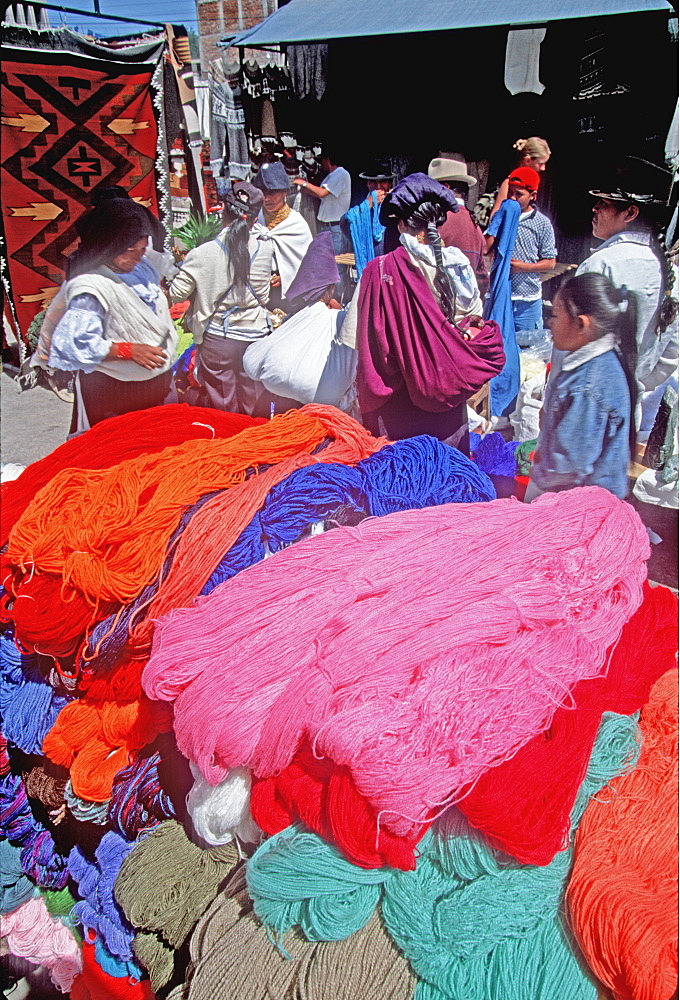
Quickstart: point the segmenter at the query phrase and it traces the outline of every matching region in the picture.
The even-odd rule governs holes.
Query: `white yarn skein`
[[[257,843],[264,834],[253,820],[250,813],[251,770],[243,767],[232,768],[225,779],[216,786],[209,785],[195,763],[190,760],[190,766],[195,782],[187,797],[187,807],[196,832],[204,841],[212,846],[219,846],[230,842],[236,837],[245,843]]]

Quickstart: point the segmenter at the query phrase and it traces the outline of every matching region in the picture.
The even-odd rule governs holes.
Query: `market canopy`
[[[363,0],[292,0],[263,21],[238,35],[225,36],[221,41],[236,46],[259,47],[282,43],[304,43],[354,37],[501,26],[543,25],[551,21],[649,11],[673,12],[672,4],[666,0],[589,0],[584,4],[583,0],[395,0],[370,6]]]

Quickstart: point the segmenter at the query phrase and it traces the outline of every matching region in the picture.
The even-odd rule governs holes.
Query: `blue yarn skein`
[[[68,877],[66,858],[59,854],[51,834],[34,816],[27,795],[23,779],[19,776],[11,773],[0,779],[0,833],[20,848],[20,859],[22,870],[32,881],[45,888],[60,889],[67,885]]]
[[[572,847],[558,854],[550,865],[543,867],[521,865],[490,847],[457,810],[450,809],[418,845],[421,853],[416,872],[397,872],[385,885],[381,912],[388,931],[409,960],[420,981],[413,1000],[441,1000],[465,996],[467,1000],[553,1000],[558,996],[578,1000],[596,1000],[597,990],[558,914],[572,859]],[[579,822],[588,801],[614,777],[634,766],[639,750],[636,719],[605,712],[587,772],[572,813],[572,834]]]
[[[103,826],[107,824],[108,818],[108,801],[101,803],[83,800],[74,794],[70,778],[66,784],[64,791],[64,799],[67,807],[74,818],[80,822],[89,822]]]
[[[115,978],[126,978],[131,977],[138,980],[142,978],[143,971],[135,960],[125,961],[115,956],[110,953],[101,937],[97,936],[94,945],[94,951],[95,959],[100,967],[109,975]]]
[[[515,455],[519,442],[507,442],[499,432],[493,432],[482,437],[476,434],[470,435],[470,448],[475,461],[481,469],[490,475],[514,478],[517,470]]]
[[[108,804],[108,819],[112,827],[127,840],[135,840],[139,834],[152,829],[165,819],[175,818],[175,809],[169,795],[161,786],[158,769],[161,759],[160,753],[156,751],[148,757],[137,757],[130,765],[118,772],[114,779],[111,798]]]
[[[255,912],[267,927],[280,934],[298,924],[309,941],[332,941],[345,939],[363,927],[369,920],[380,897],[383,882],[393,876],[394,869],[362,869],[345,860],[338,850],[311,832],[292,826],[266,840],[248,862],[246,872],[249,891],[254,903]]]
[[[36,656],[23,654],[17,649],[11,633],[0,636],[0,711],[3,721],[3,732],[7,740],[27,754],[40,754],[43,740],[53,725],[59,712],[72,699],[62,694],[57,694],[40,672]]]
[[[113,831],[109,831],[103,837],[95,852],[96,861],[93,865],[76,845],[69,854],[68,865],[71,875],[78,884],[79,894],[83,897],[73,908],[70,916],[87,930],[95,930],[102,938],[108,951],[113,957],[128,962],[133,962],[132,942],[136,932],[129,923],[114,898],[113,886],[125,857],[135,846],[135,842],[129,842]]]
[[[8,840],[0,839],[0,913],[8,914],[14,911],[23,903],[37,894],[36,886],[24,873],[21,863],[21,857],[22,849],[16,845],[10,844]]]
[[[391,444],[358,463],[356,467],[322,463],[297,470],[274,487],[267,496],[262,508],[222,560],[203,589],[202,594],[208,594],[218,585],[264,557],[266,551],[275,552],[300,539],[311,525],[330,516],[341,507],[378,517],[396,511],[452,503],[489,501],[495,499],[496,494],[490,478],[461,452],[428,435],[421,435]]]
[[[487,474],[461,452],[429,435],[420,435],[395,442],[358,463],[357,470],[361,473],[370,513],[374,515],[382,515],[401,510],[414,509],[451,503],[466,503],[490,501],[497,498],[494,486]]]

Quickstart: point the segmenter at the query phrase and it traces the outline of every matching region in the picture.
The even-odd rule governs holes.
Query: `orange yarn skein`
[[[9,561],[26,571],[30,566],[55,575],[93,599],[129,603],[153,580],[162,562],[168,539],[178,524],[183,511],[206,493],[229,488],[245,480],[247,471],[254,464],[274,464],[301,452],[311,452],[329,433],[319,418],[295,409],[263,425],[252,427],[226,440],[192,441],[126,461],[108,470],[64,470],[42,488],[11,531],[8,552]]]
[[[43,752],[55,763],[69,768],[73,790],[76,795],[88,801],[103,802],[110,798],[113,780],[116,774],[129,764],[135,751],[147,746],[162,732],[170,730],[172,713],[163,705],[150,701],[141,691],[141,675],[143,663],[139,661],[124,661],[107,676],[95,678],[84,697],[64,707],[43,742]]]
[[[173,565],[168,576],[160,585],[141,622],[131,628],[131,644],[137,652],[149,652],[153,631],[153,621],[172,610],[186,606],[199,594],[221,560],[262,505],[269,491],[296,470],[320,462],[353,465],[377,451],[387,443],[385,438],[375,438],[350,417],[332,407],[310,404],[301,409],[318,417],[334,440],[315,456],[304,453],[283,460],[275,466],[207,502],[194,516],[179,539]]]
[[[568,916],[578,942],[592,971],[617,1000],[670,1000],[677,988],[678,890],[677,818],[678,814],[678,670],[670,670],[657,681],[641,714],[642,750],[636,770],[612,781],[607,789],[590,801],[576,835],[574,865],[566,896]]]

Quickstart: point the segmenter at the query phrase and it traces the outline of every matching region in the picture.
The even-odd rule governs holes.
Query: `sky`
[[[112,14],[123,17],[127,16],[143,19],[146,15],[155,22],[164,23],[184,24],[187,29],[197,30],[197,15],[194,0],[155,0],[145,3],[140,0],[99,0],[100,13],[105,14]],[[82,32],[106,36],[118,34],[127,35],[138,29],[144,31],[143,26],[114,21],[109,21],[91,16],[94,9],[94,0],[52,0],[55,4],[84,10],[82,15],[73,14],[52,10],[48,11],[51,24],[57,26],[63,21],[71,27]]]

